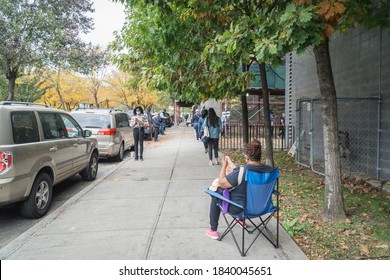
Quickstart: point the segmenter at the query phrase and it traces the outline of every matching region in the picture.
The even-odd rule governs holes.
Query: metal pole
[[[301,139],[300,134],[301,136],[301,118],[302,120],[301,111],[301,104],[300,100],[297,100],[297,104],[296,109],[297,107],[296,111],[298,115],[298,122],[297,126],[298,130],[296,144],[296,155],[298,163],[301,163],[301,157],[300,159],[301,154],[300,147]]]
[[[380,125],[381,119],[381,107],[382,81],[382,55],[383,35],[383,29],[381,25],[380,30],[380,35],[379,64],[379,90],[378,111],[378,126],[377,147],[377,166],[376,171],[377,179],[381,178],[380,177],[380,148],[381,128],[381,123]]]
[[[311,105],[310,106],[310,134],[309,132],[310,138],[310,166],[313,171],[314,169],[314,149],[313,144],[314,146],[313,133],[313,129],[314,131],[313,124],[313,100],[311,100],[309,101]]]
[[[380,177],[380,147],[381,129],[381,104],[382,100],[381,99],[381,95],[379,95],[377,104],[378,108],[377,118],[377,127],[378,125],[377,132],[377,159],[376,174],[376,178],[379,179]]]

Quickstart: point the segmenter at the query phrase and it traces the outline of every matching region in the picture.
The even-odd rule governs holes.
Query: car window
[[[39,142],[39,135],[37,125],[37,121],[34,112],[29,111],[27,112],[19,111],[17,112],[11,112],[11,118],[13,135],[14,143],[17,144]]]
[[[145,112],[144,114],[147,118],[150,123],[150,120],[151,122],[152,116],[149,112]]]
[[[99,114],[91,113],[72,113],[72,115],[80,125],[81,127],[86,128],[111,128],[110,121],[110,116],[108,115]]]
[[[82,131],[81,127],[77,124],[75,120],[69,116],[64,114],[62,114],[61,117],[65,125],[67,133],[67,136],[70,138],[77,138],[82,137]]]
[[[125,127],[129,127],[129,120],[127,114],[123,113],[124,114],[117,114],[115,115],[116,127],[118,128]]]
[[[40,112],[39,115],[41,122],[44,135],[44,139],[56,139],[63,138],[67,137],[66,129],[62,120],[58,113],[46,113]]]

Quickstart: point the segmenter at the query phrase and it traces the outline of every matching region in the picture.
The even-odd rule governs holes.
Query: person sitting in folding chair
[[[261,152],[261,143],[255,140],[248,144],[244,149],[244,153],[247,164],[243,167],[235,168],[232,173],[226,176],[226,169],[227,163],[225,158],[219,175],[218,184],[220,187],[215,191],[208,189],[204,191],[212,197],[210,208],[210,222],[211,228],[207,229],[206,235],[212,238],[220,241],[230,232],[241,256],[245,255],[261,234],[276,248],[279,246],[279,233],[278,218],[279,202],[278,179],[278,168],[274,169],[270,166],[260,164]],[[227,228],[220,237],[217,230],[219,217],[221,210],[225,221],[227,225]],[[242,226],[242,234],[241,247],[238,243],[233,230],[236,225]],[[270,230],[268,225],[274,215],[276,218],[276,237]],[[246,233],[251,234],[256,232],[255,236],[249,246],[245,247]],[[248,221],[252,227],[250,230],[247,226],[245,221]],[[276,207],[272,202],[276,196]]]
[[[219,187],[217,191],[218,193],[222,194],[224,189],[232,189],[230,192],[230,200],[231,200],[243,206],[245,202],[245,197],[246,181],[241,179],[245,177],[246,170],[250,170],[261,173],[271,173],[274,169],[270,166],[261,164],[260,162],[262,153],[261,148],[261,143],[257,140],[253,140],[252,142],[248,143],[244,149],[244,153],[246,164],[244,167],[244,172],[240,172],[240,167],[236,167],[229,175],[226,175],[226,168],[228,163],[225,159],[222,161],[222,165],[219,176]],[[221,203],[217,197],[212,196],[210,207],[210,227],[206,231],[206,235],[214,239],[219,239],[219,234],[217,230],[221,209],[219,206]],[[228,211],[233,214],[238,214],[242,212],[242,209],[234,205],[229,205]],[[242,220],[239,225],[243,225]]]

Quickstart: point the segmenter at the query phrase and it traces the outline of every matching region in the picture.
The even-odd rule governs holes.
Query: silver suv
[[[104,157],[113,158],[114,160],[119,162],[123,160],[124,156],[124,152],[134,146],[133,130],[130,126],[127,114],[119,110],[111,109],[80,109],[71,112],[72,116],[77,120],[84,129],[91,130],[92,134],[98,141],[99,157]]]
[[[22,201],[20,211],[23,216],[30,218],[39,218],[45,215],[50,207],[52,199],[52,186],[79,172],[84,180],[90,181],[95,179],[98,171],[98,152],[96,139],[86,137],[91,135],[91,131],[83,131],[79,124],[66,112],[40,104],[17,102],[0,102],[0,206]]]

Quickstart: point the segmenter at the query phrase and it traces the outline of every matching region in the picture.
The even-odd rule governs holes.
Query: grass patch
[[[344,203],[348,219],[337,222],[324,222],[322,216],[324,201],[324,178],[308,169],[297,165],[294,160],[286,152],[275,152],[274,156],[275,164],[280,170],[279,186],[281,191],[280,216],[280,223],[310,259],[319,260],[339,259],[343,260],[366,259],[390,259],[390,197],[382,195],[378,190],[372,188],[363,181],[354,179],[343,178],[343,185]],[[244,165],[244,159],[241,153],[236,151],[223,151],[224,154],[229,155],[236,164]]]

